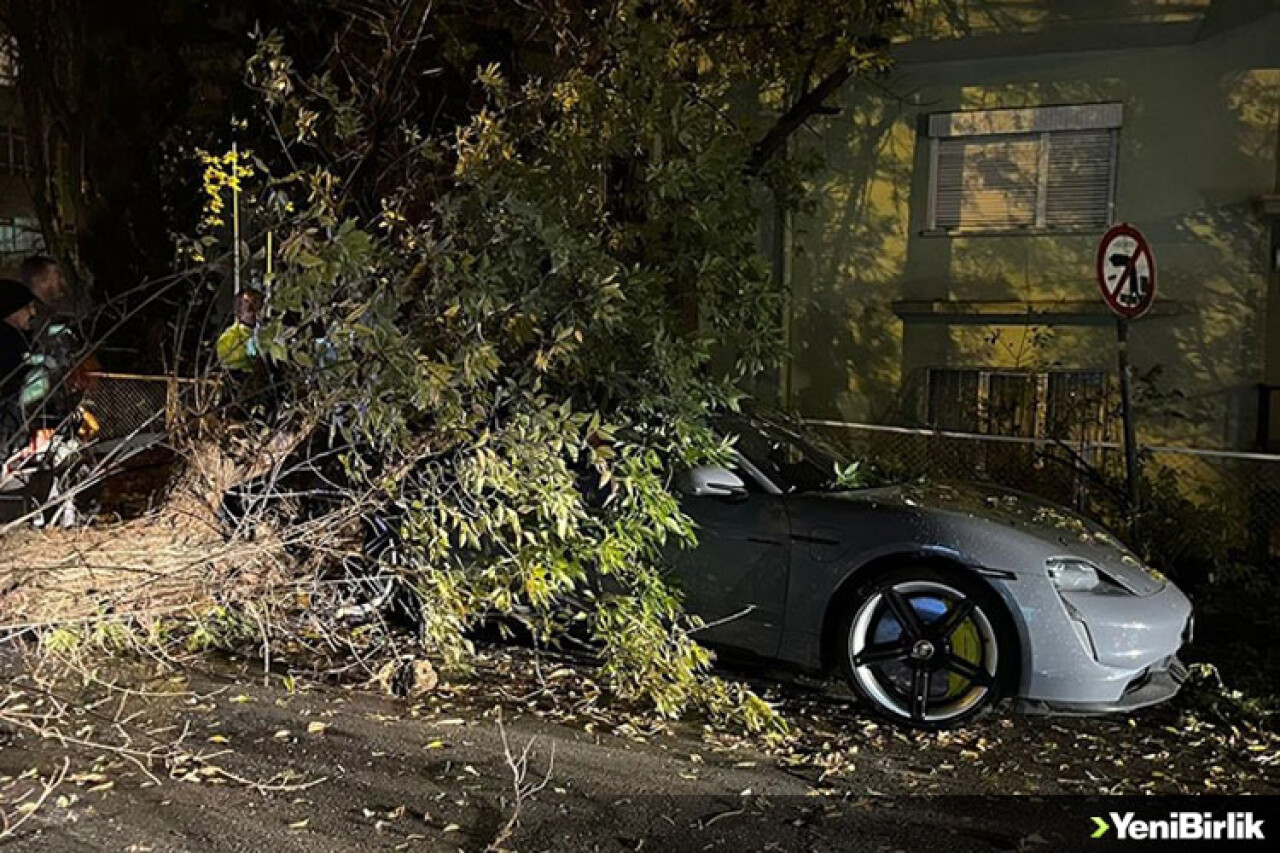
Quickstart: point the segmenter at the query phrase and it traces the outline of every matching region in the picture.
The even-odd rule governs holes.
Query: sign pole
[[[1118,346],[1118,370],[1119,374],[1127,491],[1130,508],[1130,523],[1131,533],[1136,539],[1138,530],[1139,504],[1139,461],[1132,398],[1132,370],[1129,351],[1129,319],[1118,316],[1116,325]]]
[[[233,293],[238,296],[241,289],[240,235],[239,198],[238,143],[232,143],[232,169],[234,176],[231,184],[233,200]]]
[[[1136,545],[1140,512],[1140,469],[1132,397],[1132,370],[1129,345],[1129,328],[1131,321],[1142,316],[1150,310],[1156,296],[1156,266],[1154,254],[1145,236],[1135,227],[1125,222],[1110,228],[1099,242],[1096,258],[1096,275],[1101,297],[1117,318],[1118,368],[1120,384],[1127,494],[1130,510],[1130,531]]]

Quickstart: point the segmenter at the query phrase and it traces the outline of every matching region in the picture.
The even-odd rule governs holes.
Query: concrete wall
[[[1099,234],[925,236],[929,167],[923,117],[938,111],[1119,101],[1125,108],[1119,135],[1115,219],[1139,225],[1153,244],[1159,267],[1160,315],[1137,321],[1131,335],[1138,373],[1162,367],[1155,389],[1187,395],[1174,406],[1150,407],[1141,427],[1148,436],[1206,446],[1244,447],[1253,437],[1257,382],[1280,379],[1280,352],[1273,353],[1267,378],[1266,306],[1271,285],[1271,224],[1257,212],[1256,198],[1276,191],[1280,117],[1280,15],[1251,3],[1210,11],[1207,3],[1069,4],[1045,0],[1027,7],[1051,7],[1051,14],[994,34],[988,21],[982,35],[911,42],[901,48],[902,63],[889,80],[855,83],[844,94],[842,113],[806,144],[817,144],[829,165],[813,186],[817,206],[793,222],[790,402],[806,415],[907,423],[917,418],[923,374],[930,367],[1115,368],[1115,328],[1099,302],[1096,315],[991,321],[982,305],[1012,303],[1034,307],[1057,301],[1098,300],[1092,265]],[[894,302],[946,300],[979,307],[950,320],[898,316]],[[1136,18],[1135,6],[1175,6],[1169,20]],[[1103,8],[1124,16],[1112,30],[1097,17]],[[1092,17],[1072,21],[1067,9],[1091,11]]]

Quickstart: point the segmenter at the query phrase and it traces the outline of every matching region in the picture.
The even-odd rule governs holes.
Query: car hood
[[[1148,595],[1160,591],[1167,582],[1163,575],[1145,564],[1106,529],[1069,509],[1021,492],[978,484],[958,483],[913,483],[882,488],[840,493],[834,497],[879,505],[895,505],[993,523],[1038,539],[1055,556],[1072,556],[1090,561],[1118,583],[1137,595]]]

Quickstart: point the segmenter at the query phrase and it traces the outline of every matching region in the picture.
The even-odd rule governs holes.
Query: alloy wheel
[[[905,580],[876,589],[858,608],[850,626],[847,649],[852,677],[863,694],[891,716],[921,724],[941,724],[966,714],[994,697],[1000,652],[994,626],[981,604],[952,585],[932,580]]]

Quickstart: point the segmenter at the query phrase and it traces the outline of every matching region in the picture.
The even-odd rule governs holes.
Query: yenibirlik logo
[[[1223,818],[1215,818],[1212,812],[1171,812],[1167,819],[1138,819],[1133,812],[1123,813],[1109,812],[1110,823],[1102,817],[1091,817],[1096,827],[1090,838],[1106,837],[1114,825],[1114,837],[1119,840],[1265,840],[1262,819],[1254,817],[1251,812],[1230,812]]]

